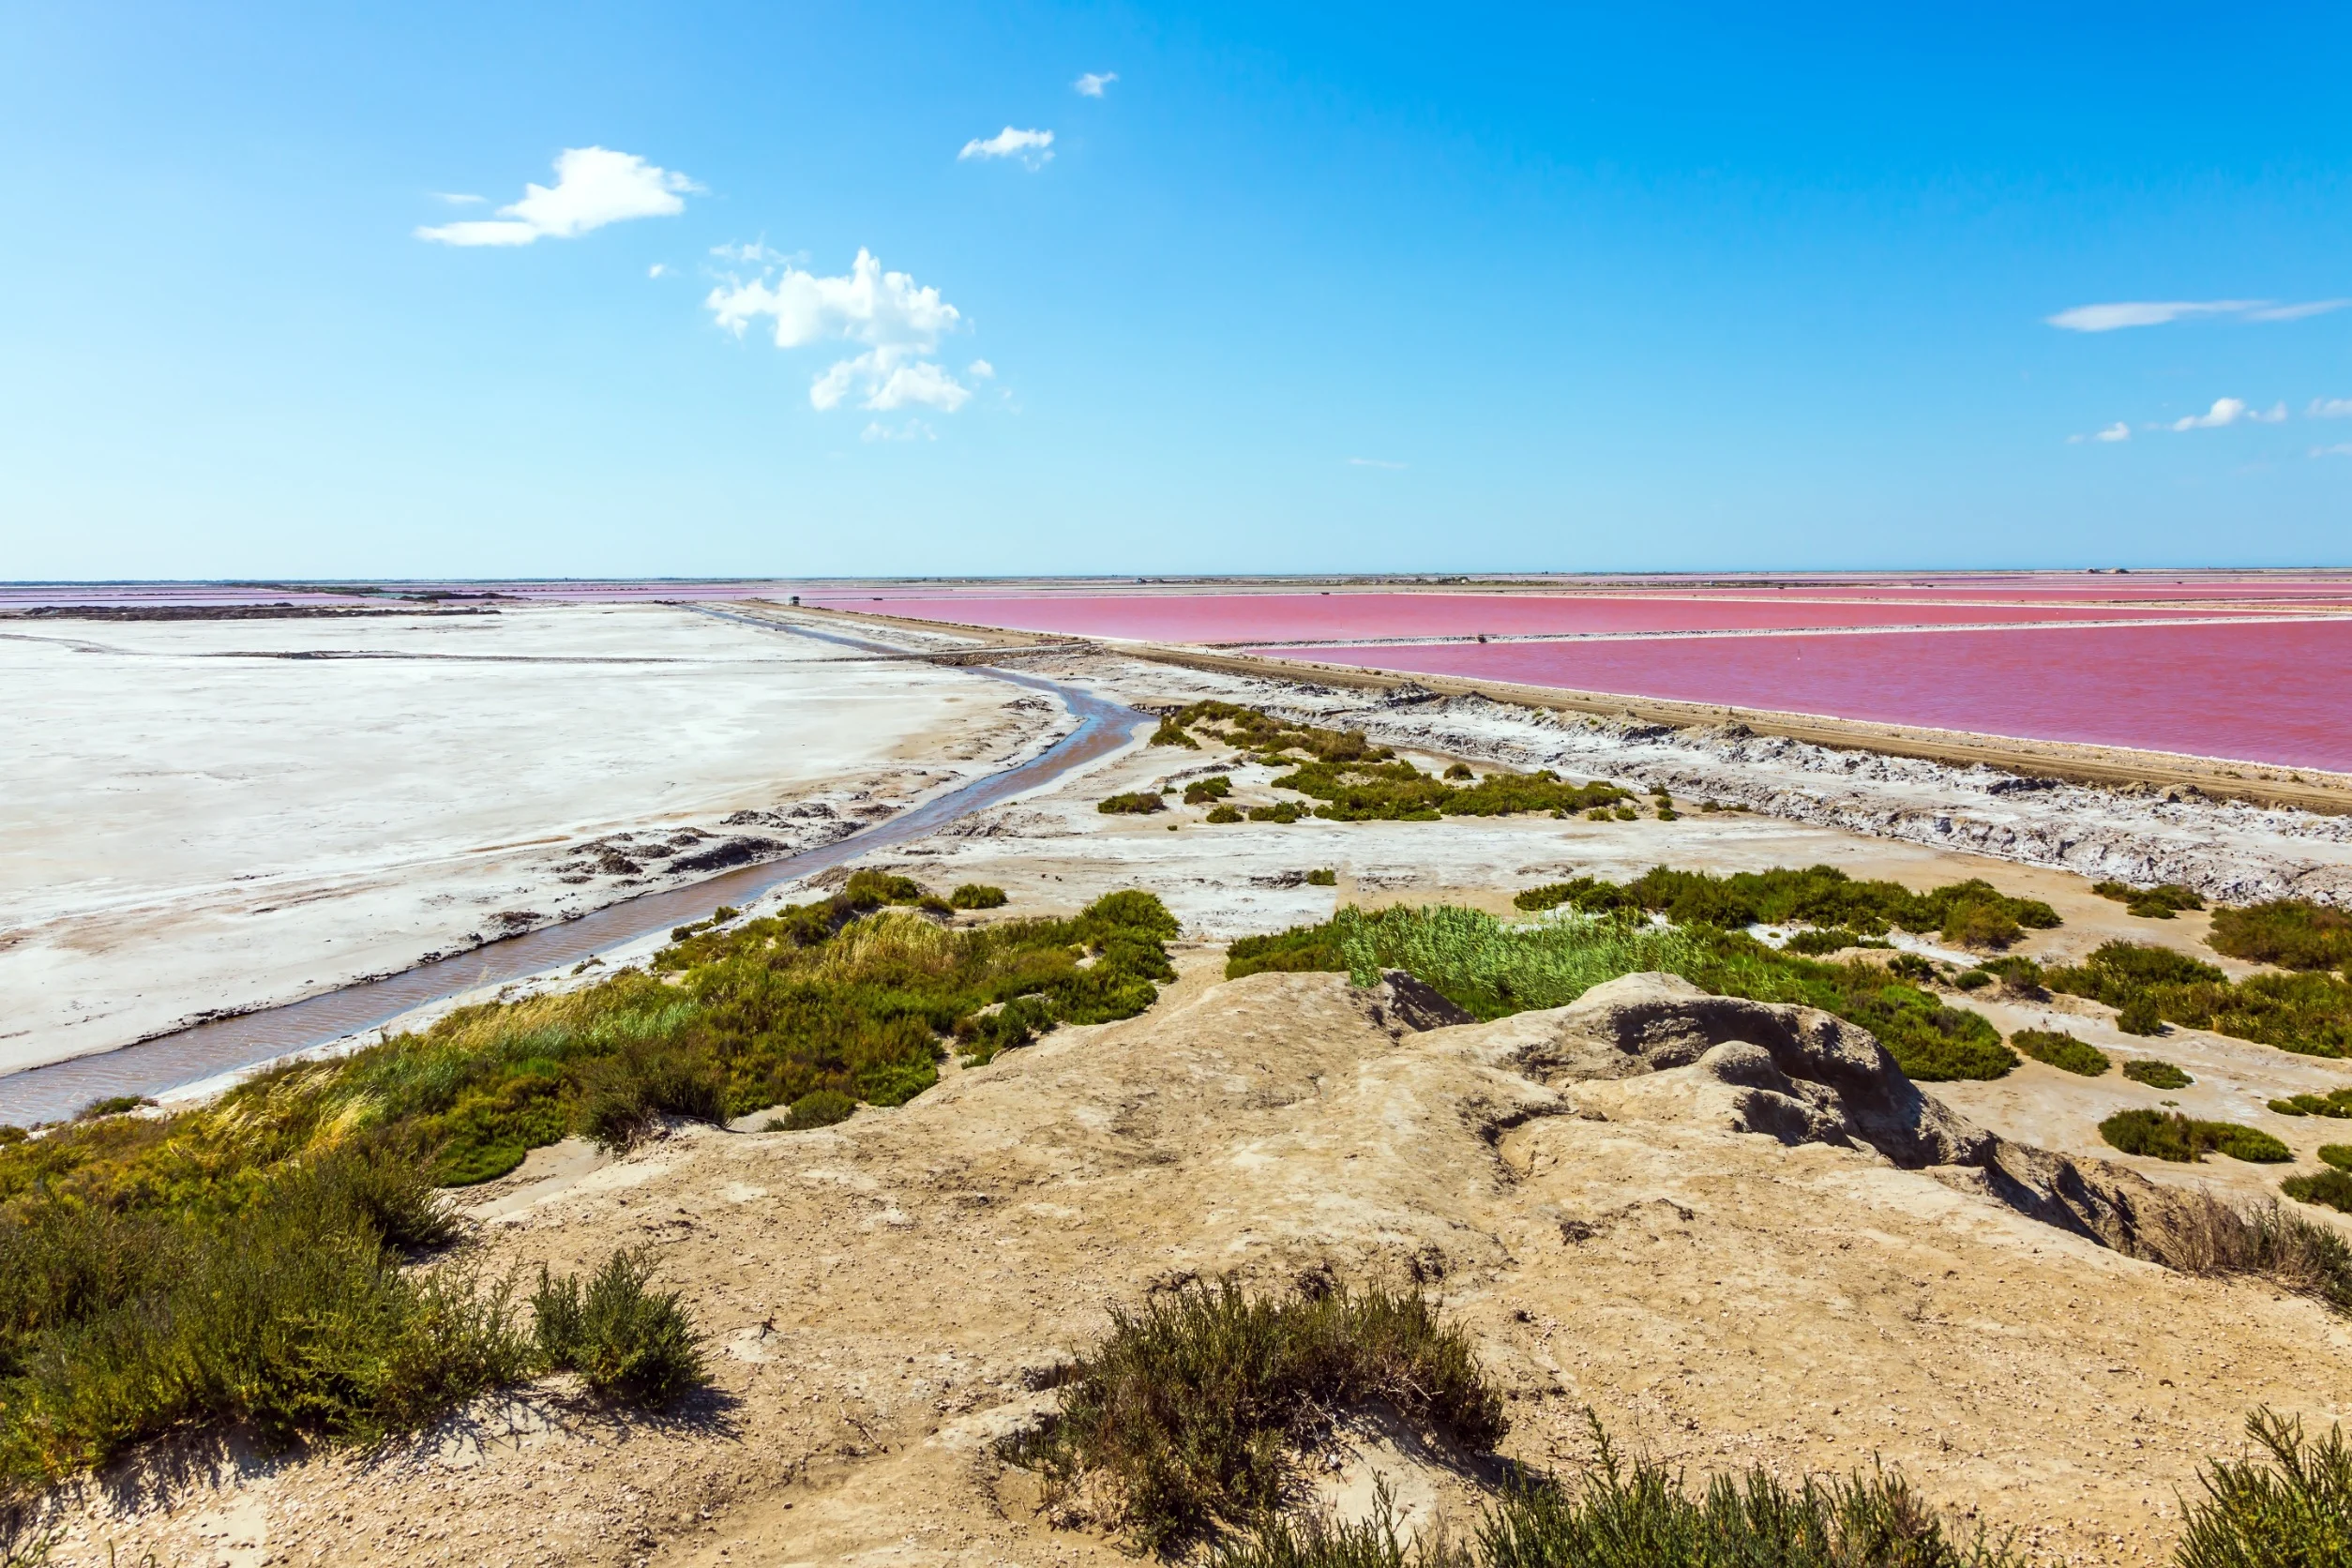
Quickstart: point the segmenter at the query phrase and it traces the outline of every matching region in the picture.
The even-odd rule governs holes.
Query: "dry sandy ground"
[[[713,1396],[662,1420],[614,1420],[545,1386],[386,1454],[267,1462],[222,1455],[206,1477],[151,1465],[89,1493],[60,1561],[91,1564],[145,1550],[178,1563],[1114,1563],[1116,1545],[1094,1526],[1053,1528],[1029,1478],[998,1463],[989,1443],[1047,1406],[1030,1383],[1104,1328],[1108,1310],[1198,1274],[1278,1287],[1318,1268],[1352,1279],[1422,1280],[1468,1327],[1510,1399],[1509,1453],[1551,1467],[1580,1461],[1589,1406],[1622,1442],[1696,1470],[1760,1462],[1787,1475],[1889,1461],[1946,1509],[2010,1528],[2044,1561],[2137,1564],[2166,1552],[2200,1458],[2236,1449],[2243,1412],[2263,1402],[2325,1424],[2352,1382],[2352,1334],[2313,1304],[2253,1284],[2189,1280],[2023,1217],[1929,1170],[1899,1170],[1876,1153],[1727,1131],[1684,1069],[1637,1079],[1545,1086],[1518,1065],[1554,1015],[1413,1033],[1383,1027],[1340,976],[1264,976],[1215,985],[1216,954],[1198,953],[1152,1013],[1123,1024],[1063,1031],[898,1108],[807,1135],[686,1130],[613,1164],[562,1145],[469,1199],[493,1265],[587,1267],[618,1244],[651,1244],[714,1337],[719,1376]],[[1337,1481],[1360,1495],[1369,1470],[1395,1470],[1409,1505],[1443,1506],[1446,1480],[1364,1443]]]
[[[852,651],[675,607],[526,607],[486,615],[178,623],[13,622],[0,625],[0,683],[10,692],[0,764],[0,1071],[109,1048],[198,1015],[289,999],[697,876],[663,865],[746,837],[786,850],[822,841],[1036,746],[1066,720],[1058,706],[975,672],[858,659]]]

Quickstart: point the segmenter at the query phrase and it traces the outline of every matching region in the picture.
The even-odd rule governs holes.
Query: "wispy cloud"
[[[656,263],[649,266],[647,275],[649,279],[657,279],[667,275],[671,270],[666,264]]]
[[[1081,74],[1073,84],[1074,90],[1081,96],[1096,98],[1104,98],[1107,87],[1120,79],[1117,72],[1090,73]]]
[[[976,379],[992,379],[996,374],[993,365],[986,358],[976,358],[967,367],[967,373]]]
[[[653,166],[637,156],[595,146],[564,150],[555,159],[556,184],[550,188],[528,183],[521,200],[497,210],[496,218],[417,228],[414,233],[420,239],[461,247],[528,245],[542,237],[570,238],[613,222],[639,218],[676,215],[684,209],[684,196],[704,188],[685,174]]]
[[[827,278],[790,265],[748,280],[732,278],[712,290],[705,302],[718,325],[740,336],[757,320],[772,317],[777,348],[797,348],[830,339],[864,343],[867,351],[836,362],[811,381],[811,407],[827,412],[856,397],[862,408],[883,413],[917,404],[954,414],[973,393],[929,357],[942,336],[958,328],[962,315],[935,287],[918,286],[908,273],[884,272],[877,259],[861,248],[849,274]]]
[[[2222,398],[2216,400],[2205,414],[2185,416],[2164,425],[2149,427],[2183,432],[2194,430],[2225,428],[2242,421],[2255,423],[2278,423],[2286,419],[2288,414],[2283,401],[2267,412],[2251,408],[2244,400],[2233,398]]]
[[[2118,421],[2091,434],[2074,434],[2067,438],[2069,444],[2096,443],[2118,443],[2128,442],[2131,438],[2131,428],[2123,421]]]
[[[430,192],[433,199],[451,205],[476,205],[485,204],[488,199],[477,194],[445,192]]]
[[[2307,411],[2309,416],[2318,418],[2352,417],[2352,399],[2324,399],[2314,400]]]
[[[2200,301],[2153,301],[2102,303],[2073,308],[2044,319],[2049,325],[2074,332],[2098,333],[2125,328],[2161,325],[2200,317],[2229,316],[2257,322],[2284,322],[2322,314],[2352,305],[2352,297],[2294,303],[2254,299],[2233,299]]]
[[[2341,443],[2311,449],[2309,456],[2314,459],[2331,456],[2344,456],[2352,457],[2352,443]]]
[[[1400,471],[1407,469],[1408,465],[1404,462],[1371,459],[1361,457],[1350,457],[1346,460],[1348,465],[1376,469]]]
[[[970,140],[958,152],[959,160],[1018,158],[1028,167],[1035,169],[1052,158],[1051,146],[1055,136],[1051,130],[1019,129],[1008,126],[993,138]]]
[[[936,430],[922,419],[909,419],[901,425],[894,426],[878,421],[869,422],[861,433],[860,440],[869,443],[938,439]]]

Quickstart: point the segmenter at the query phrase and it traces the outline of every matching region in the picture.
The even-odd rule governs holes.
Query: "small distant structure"
[[[790,596],[789,603],[791,607],[798,607],[801,602],[799,595],[793,595]]]

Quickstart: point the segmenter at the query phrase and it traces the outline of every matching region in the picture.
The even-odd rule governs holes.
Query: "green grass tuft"
[[[1155,792],[1128,792],[1112,795],[1098,803],[1097,809],[1099,813],[1138,815],[1157,813],[1166,809],[1166,804],[1161,794]]]
[[[2092,892],[2103,897],[2126,904],[2129,913],[2141,918],[2174,919],[2179,912],[2201,910],[2207,906],[2202,897],[2182,884],[2167,883],[2141,890],[2118,881],[2103,881],[2093,885]]]
[[[2126,1061],[2121,1073],[2126,1079],[2162,1091],[2170,1091],[2187,1087],[2194,1081],[2192,1076],[2173,1063],[2156,1059],[2137,1059]]]
[[[2293,1117],[2311,1116],[2336,1119],[2352,1119],[2352,1088],[2340,1088],[2325,1094],[2304,1093],[2269,1100],[2267,1108],[2275,1113]]]
[[[1009,901],[1003,888],[987,884],[966,883],[958,886],[950,894],[947,901],[951,908],[960,911],[978,911],[1003,907]]]
[[[2312,1175],[2291,1177],[2282,1182],[2282,1192],[2288,1198],[2303,1202],[2328,1207],[2352,1214],[2352,1174],[2342,1168],[2330,1168]]]
[[[2283,899],[2243,908],[2219,910],[2214,914],[2209,942],[2216,951],[2227,956],[2299,971],[2344,970],[2352,979],[2352,913],[2302,899]]]

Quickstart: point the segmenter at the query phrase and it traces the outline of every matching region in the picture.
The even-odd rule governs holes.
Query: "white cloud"
[[[2241,400],[2231,398],[2217,399],[2205,415],[2184,416],[2160,428],[2181,432],[2194,430],[2224,428],[2243,421],[2254,423],[2281,423],[2288,416],[2283,401],[2267,412],[2252,408]]]
[[[2080,444],[2085,442],[2106,443],[2116,443],[2128,442],[2131,438],[2130,427],[2122,421],[2118,421],[2089,435],[2075,434],[2068,437],[2068,444]]]
[[[434,199],[451,205],[475,205],[485,204],[488,199],[477,194],[444,192],[430,192]]]
[[[2352,305],[2352,298],[2334,298],[2323,300],[2263,307],[2247,312],[2247,319],[2259,322],[2276,322],[2299,320],[2330,312]]]
[[[805,252],[795,255],[786,255],[768,247],[761,241],[718,245],[711,248],[710,255],[745,265],[778,265],[803,262],[807,259]]]
[[[1348,465],[1385,470],[1404,470],[1409,466],[1402,462],[1357,457],[1350,457],[1346,460]]]
[[[974,139],[967,143],[958,153],[958,159],[1018,158],[1033,170],[1051,158],[1054,134],[1051,130],[1019,129],[1007,126],[997,135],[986,140]]]
[[[2318,418],[2352,417],[2352,399],[2326,399],[2314,400],[2307,411],[2309,416]]]
[[[2122,302],[2088,305],[2068,309],[2045,319],[2047,324],[2070,331],[2097,333],[2131,327],[2161,325],[2202,316],[2236,316],[2249,321],[2278,322],[2296,320],[2329,312],[2352,304],[2352,298],[2282,304],[2273,301],[2231,299],[2205,301]]]
[[[1073,84],[1074,90],[1081,96],[1096,98],[1104,98],[1107,86],[1120,79],[1117,72],[1090,73],[1081,74]]]
[[[676,215],[684,209],[684,195],[703,189],[686,175],[649,164],[640,157],[595,146],[563,150],[554,161],[557,178],[553,188],[528,183],[522,199],[498,210],[494,219],[463,221],[415,230],[418,238],[458,246],[521,246],[542,237],[570,238],[613,222],[638,218]]]
[[[924,439],[937,441],[937,433],[927,423],[919,419],[910,419],[900,426],[890,426],[879,421],[869,422],[861,434],[861,440],[868,443]]]
[[[967,369],[967,373],[977,379],[991,379],[997,374],[991,363],[984,358],[973,359]]]
[[[792,265],[746,282],[732,279],[712,290],[705,302],[718,325],[740,336],[760,317],[773,317],[776,345],[787,350],[831,339],[867,344],[867,352],[834,363],[811,381],[810,402],[819,411],[832,410],[856,395],[861,407],[882,412],[917,404],[954,414],[973,393],[929,357],[941,337],[960,325],[961,313],[932,287],[918,286],[908,273],[884,272],[870,252],[861,249],[848,275],[823,278]]]
[[[658,279],[666,275],[670,270],[666,264],[656,263],[649,266],[647,275],[649,279]]]
[[[2311,449],[2309,457],[2315,459],[2330,456],[2345,456],[2352,457],[2352,443],[2343,443]]]

